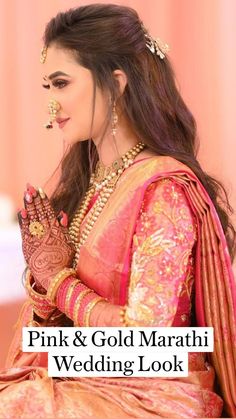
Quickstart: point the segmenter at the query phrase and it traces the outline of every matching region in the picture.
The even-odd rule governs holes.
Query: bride
[[[225,210],[220,203],[223,186],[204,172],[196,158],[196,123],[175,85],[173,69],[167,56],[168,46],[160,40],[153,39],[133,9],[111,4],[96,4],[78,7],[58,14],[46,25],[42,54],[43,84],[48,93],[50,118],[46,125],[49,130],[57,122],[70,148],[61,164],[61,178],[50,199],[41,188],[36,189],[28,183],[24,198],[24,207],[18,214],[22,237],[22,247],[27,266],[25,280],[27,299],[20,314],[5,368],[0,374],[0,418],[16,417],[21,418],[136,417],[159,418],[220,417],[222,413],[232,417],[236,416],[235,284],[232,271],[232,263],[235,251],[235,231]],[[47,353],[22,353],[21,344],[22,326],[74,326],[214,326],[214,352],[209,354],[193,353],[189,354],[189,376],[182,378],[136,378],[132,377],[112,378],[53,378],[47,376]]]

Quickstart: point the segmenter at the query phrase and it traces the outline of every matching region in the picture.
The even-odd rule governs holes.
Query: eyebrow
[[[59,76],[63,76],[70,77],[69,75],[61,71],[57,71],[55,72],[50,75],[49,75],[48,79],[51,80],[52,80],[57,77]],[[47,81],[47,77],[45,77],[47,76],[43,77],[44,80]]]

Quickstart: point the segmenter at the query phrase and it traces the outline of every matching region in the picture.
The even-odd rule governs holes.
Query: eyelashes
[[[64,80],[57,80],[51,84],[53,85],[53,86],[60,89],[64,87],[68,84],[68,82]],[[47,85],[43,84],[42,87],[46,89],[50,89],[50,85],[48,83]]]

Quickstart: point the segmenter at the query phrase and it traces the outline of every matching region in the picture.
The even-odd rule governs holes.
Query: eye
[[[58,79],[52,83],[53,86],[60,89],[64,87],[68,84],[68,82],[64,80],[60,80]],[[45,85],[43,83],[42,87],[46,89],[50,89],[50,85],[49,84]]]
[[[68,84],[68,82],[64,80],[59,80],[59,79],[57,80],[52,83],[54,87],[56,87],[60,89],[64,87]]]

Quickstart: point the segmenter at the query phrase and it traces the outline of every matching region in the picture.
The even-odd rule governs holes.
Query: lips
[[[59,124],[70,119],[71,118],[56,118],[56,122]]]
[[[56,118],[56,122],[57,122],[60,129],[64,127],[64,126],[70,118]]]

